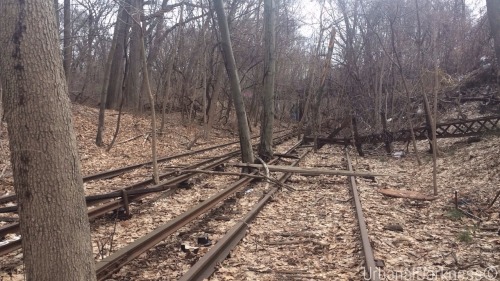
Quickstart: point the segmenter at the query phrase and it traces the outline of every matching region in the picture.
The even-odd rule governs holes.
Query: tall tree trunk
[[[124,72],[124,65],[125,49],[130,22],[129,12],[126,10],[130,8],[130,0],[125,0],[119,11],[114,31],[116,38],[116,48],[113,54],[110,73],[109,74],[109,84],[107,90],[106,108],[111,109],[118,109],[121,101]]]
[[[321,113],[320,115],[321,109],[321,103],[326,84],[326,80],[330,71],[334,45],[336,32],[334,26],[331,31],[328,47],[326,58],[323,67],[322,73],[320,79],[320,84],[316,96],[316,102],[314,107],[313,118],[313,128],[315,140],[315,148],[317,148],[317,136],[319,132],[319,127],[321,123],[320,121]]]
[[[264,26],[265,30],[264,43],[265,47],[264,66],[264,75],[263,108],[261,128],[260,141],[258,152],[260,157],[266,161],[271,159],[273,155],[272,142],[273,134],[274,112],[274,96],[275,72],[275,0],[264,0]]]
[[[70,83],[71,71],[72,54],[71,25],[71,0],[64,0],[64,31],[63,48],[63,52],[64,62],[63,60],[64,71],[66,76],[66,80],[69,88]]]
[[[140,74],[142,66],[141,59],[141,47],[143,43],[141,39],[141,27],[139,24],[142,12],[143,0],[132,0],[132,5],[131,9],[132,25],[130,38],[129,59],[129,65],[125,82],[124,94],[126,107],[138,110],[140,109],[140,95],[141,91]],[[154,103],[150,105],[154,108]]]
[[[99,112],[98,123],[96,138],[96,146],[104,146],[103,137],[105,117],[105,113],[107,98],[107,90],[109,85],[110,79],[111,66],[113,61],[114,56],[117,46],[118,35],[115,31],[110,49],[104,71],[104,79],[102,85],[100,96]],[[124,8],[122,6],[119,10],[118,14],[120,14]]]
[[[171,93],[171,79],[173,68],[174,58],[170,57],[168,60],[167,67],[167,71],[165,77],[166,80],[163,92],[162,107],[162,112],[161,120],[160,133],[163,133],[164,131],[165,126],[166,122],[166,113],[167,101],[169,100]]]
[[[151,89],[150,85],[149,76],[147,68],[147,61],[145,48],[144,43],[144,28],[141,27],[140,22],[134,22],[134,25],[138,25],[141,31],[139,35],[140,43],[140,52],[142,60],[143,75],[143,79],[144,87],[148,94],[149,100],[151,104],[151,114],[152,146],[151,144],[152,152],[153,178],[155,184],[159,184],[159,176],[157,160],[157,140],[156,119],[154,99]]]
[[[495,52],[497,60],[497,83],[500,83],[500,1],[496,0],[486,0],[487,7],[487,11],[490,25],[491,34],[493,38],[494,42]]]
[[[242,96],[236,64],[230,39],[229,29],[227,19],[225,14],[222,0],[215,0],[214,4],[217,16],[221,37],[222,52],[224,59],[227,73],[229,78],[232,97],[234,104],[237,118],[240,144],[242,155],[242,161],[248,163],[252,163],[254,160],[248,123]]]
[[[44,0],[1,0],[0,5],[0,68],[2,86],[5,92],[3,98],[8,128],[15,189],[19,210],[26,280],[96,280],[90,235],[90,229],[85,201],[81,169],[73,126],[72,115],[60,52],[56,27],[53,2]]]

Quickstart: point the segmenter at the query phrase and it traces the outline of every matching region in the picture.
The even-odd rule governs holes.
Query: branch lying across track
[[[276,186],[268,192],[265,197],[261,199],[241,221],[235,225],[217,242],[215,246],[211,249],[178,280],[181,281],[193,281],[202,280],[211,276],[214,271],[216,266],[226,258],[230,252],[243,238],[246,234],[249,225],[257,215],[272,198],[272,196],[279,190]],[[293,174],[291,173],[286,173],[280,177],[279,182],[284,184],[288,178]],[[310,152],[310,150],[301,155],[297,160],[293,162],[291,166],[294,166]]]
[[[83,181],[86,182],[96,180],[102,180],[107,179],[118,176],[127,172],[144,166],[150,165],[153,163],[150,161],[134,164],[123,167],[97,173],[89,175],[83,177]],[[164,162],[196,154],[201,153],[220,148],[240,143],[238,141],[234,141],[197,150],[181,153],[174,155],[162,157],[158,159],[158,163]],[[15,200],[16,196],[15,194],[0,196],[0,204],[8,203]],[[251,138],[254,139],[258,138],[260,136],[255,136]],[[290,133],[280,136],[283,137],[289,135]],[[275,133],[280,133],[286,130],[282,130]]]
[[[349,176],[349,185],[350,185],[353,198],[354,207],[356,211],[356,216],[358,221],[363,250],[365,258],[365,266],[366,270],[364,280],[376,281],[380,281],[380,273],[378,268],[376,267],[373,252],[369,238],[368,234],[365,220],[354,176]],[[349,171],[353,171],[351,162],[347,149],[346,154],[347,166]]]
[[[112,200],[89,210],[88,213],[89,219],[91,220],[124,206],[124,199]],[[158,189],[167,187],[164,192],[167,192],[169,196],[174,193],[180,183],[190,178],[194,174],[185,174],[162,182],[157,185],[151,187],[148,189],[153,189],[158,188]],[[193,169],[194,168],[204,165],[203,169],[212,169],[222,164],[231,158],[237,155],[239,151],[228,153],[221,156],[192,165]],[[21,240],[16,240],[4,245],[0,246],[0,256],[4,255],[20,248],[21,248]],[[19,232],[19,223],[14,223],[0,228],[0,237],[8,233]],[[139,200],[149,195],[149,193],[144,194],[128,196],[127,200],[129,203],[135,201]],[[165,175],[174,175],[176,172],[166,173]]]
[[[151,248],[185,225],[194,220],[200,215],[214,207],[222,201],[232,195],[253,180],[252,178],[244,177],[223,190],[214,195],[165,224],[157,228],[148,234],[138,239],[117,251],[96,264],[96,274],[98,280],[104,280],[129,262],[133,260],[149,249]],[[270,162],[275,162],[279,159],[275,159]]]
[[[270,177],[271,176],[264,175],[258,174],[260,175],[244,173],[228,172],[209,171],[205,170],[192,169],[190,170],[183,170],[178,172],[181,173],[197,173],[215,175],[226,175],[231,176],[248,177],[256,179],[264,179],[269,181],[270,182],[277,184],[282,187],[284,187],[289,190],[293,190],[293,188],[282,183],[277,180]]]
[[[139,200],[148,196],[149,193],[145,194],[135,195],[127,197],[127,200],[111,200],[88,211],[89,220],[91,220],[124,206],[125,201],[130,202]],[[212,169],[226,162],[226,161],[240,153],[240,149],[201,162],[187,167],[189,169],[194,169],[206,165],[200,169],[205,170]],[[163,191],[168,195],[174,194],[179,184],[193,176],[193,173],[186,173],[186,174],[175,177],[166,181],[161,182],[157,185],[150,187],[159,189],[166,186],[171,187]],[[21,240],[16,240],[4,245],[0,246],[0,256],[4,255],[20,248],[21,248]],[[19,232],[19,223],[14,223],[0,227],[0,236],[3,236],[8,233]],[[122,190],[131,190],[152,183],[152,179],[131,185],[118,191],[116,191],[123,195]],[[277,142],[281,142],[295,135],[292,133],[276,137],[274,140]],[[175,176],[176,172],[171,172],[159,176],[162,179],[171,176]],[[102,202],[99,198],[97,201],[93,201],[93,203]]]
[[[302,168],[285,166],[267,165],[268,169],[275,172],[295,173],[305,175],[330,175],[353,176],[363,176],[367,177],[380,176],[391,176],[386,174],[381,174],[366,172],[359,172],[343,170],[331,170],[327,169],[307,168]],[[261,168],[264,166],[260,164],[253,164],[240,163],[236,164],[232,164],[233,166],[242,167]]]

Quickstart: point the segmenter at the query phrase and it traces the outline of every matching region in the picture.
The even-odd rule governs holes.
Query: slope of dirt
[[[419,201],[408,199],[387,197],[376,191],[380,188],[415,191],[422,194],[433,195],[432,172],[432,156],[424,151],[429,148],[426,142],[419,142],[420,156],[424,165],[418,167],[414,154],[400,159],[383,155],[357,159],[357,168],[394,175],[391,177],[381,177],[374,181],[358,179],[364,210],[366,214],[369,233],[373,242],[375,257],[385,261],[385,281],[400,275],[403,280],[500,280],[500,202],[496,203],[491,209],[487,210],[488,205],[499,190],[500,184],[500,145],[499,138],[495,136],[488,136],[475,143],[468,143],[466,139],[454,139],[438,140],[440,151],[437,174],[438,197],[433,201]],[[458,204],[460,208],[470,214],[470,217],[455,209],[455,192],[457,192]],[[402,226],[402,231],[390,230],[392,225]]]

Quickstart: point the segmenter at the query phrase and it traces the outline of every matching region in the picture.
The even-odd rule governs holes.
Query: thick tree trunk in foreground
[[[231,92],[237,117],[239,134],[243,162],[252,163],[254,160],[250,136],[250,132],[242,96],[237,69],[231,43],[227,19],[225,14],[222,0],[215,0],[214,4],[217,16],[218,23],[221,35],[222,52],[224,59],[227,73],[229,77]]]
[[[85,200],[79,159],[73,127],[72,115],[59,47],[53,2],[44,0],[1,0],[0,5],[0,68],[1,81],[4,89],[3,101],[6,111],[15,189],[19,206],[20,221],[25,271],[27,280],[96,280],[90,237],[90,231]]]
[[[272,144],[274,116],[274,95],[275,67],[275,0],[264,0],[264,20],[265,34],[264,39],[265,43],[264,72],[264,77],[263,108],[261,128],[260,141],[258,152],[261,158],[267,160],[271,159],[273,155]]]

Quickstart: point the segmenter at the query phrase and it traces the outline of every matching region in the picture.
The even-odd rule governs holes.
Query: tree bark
[[[70,68],[71,68],[72,57],[71,22],[71,0],[64,0],[64,11],[63,15],[64,19],[64,30],[63,49],[63,53],[64,61],[63,61],[65,76],[66,74],[66,80],[69,88],[70,82],[71,72]]]
[[[15,189],[19,210],[26,280],[96,280],[90,235],[90,230],[86,207],[79,159],[73,126],[72,115],[60,52],[52,1],[38,0],[1,0],[0,5],[0,58],[0,69],[2,86],[4,90],[3,103],[6,109],[6,119],[8,128]]]
[[[493,37],[494,43],[495,52],[497,60],[497,81],[500,85],[500,1],[496,0],[486,0],[487,7],[487,11],[490,25],[491,35]]]
[[[260,141],[258,152],[260,157],[266,161],[271,159],[273,155],[272,143],[274,118],[274,97],[275,71],[276,67],[275,64],[275,0],[264,0],[264,26],[265,30],[264,43],[265,47],[264,66],[264,77],[263,108],[261,128]]]
[[[140,59],[142,59],[143,77],[144,89],[148,92],[149,101],[151,105],[151,118],[152,142],[151,146],[152,152],[153,179],[154,183],[157,184],[159,183],[159,175],[157,157],[157,137],[156,114],[155,101],[151,90],[148,71],[147,63],[146,52],[144,44],[144,29],[139,21],[134,21],[133,24],[139,26],[139,31],[140,53]],[[141,3],[142,6],[142,0]]]
[[[215,0],[214,4],[217,16],[221,37],[222,53],[224,58],[226,70],[229,78],[232,97],[233,100],[237,118],[240,143],[242,154],[242,161],[248,163],[252,163],[254,160],[248,123],[242,96],[238,74],[231,44],[228,24],[224,9],[222,0]]]
[[[118,14],[115,28],[116,44],[116,48],[113,54],[110,73],[109,74],[109,83],[107,91],[106,109],[118,109],[121,100],[124,71],[124,65],[125,49],[129,27],[130,27],[128,11],[127,10],[130,5],[130,0],[125,0],[120,12]]]
[[[104,78],[101,91],[100,98],[99,111],[97,132],[96,137],[96,145],[100,147],[104,145],[103,139],[105,116],[105,112],[108,92],[107,91],[110,83],[111,69],[114,57],[118,43],[118,38],[119,36],[117,32],[115,32],[113,38],[111,46],[105,66],[104,73]],[[118,14],[124,13],[123,12],[124,7],[120,7]],[[119,22],[120,19],[118,17],[116,25],[117,27],[120,23]]]
[[[330,72],[332,55],[333,55],[334,42],[335,42],[336,29],[332,26],[328,47],[326,58],[323,67],[322,73],[320,79],[320,84],[315,98],[316,98],[313,115],[313,129],[315,140],[315,150],[317,147],[317,135],[318,137],[321,122],[320,121],[321,113],[320,115],[321,107],[321,103],[325,89],[326,84],[326,80]]]
[[[132,0],[132,8],[129,10],[132,18],[132,25],[130,38],[129,59],[129,65],[127,73],[127,77],[125,83],[124,95],[125,99],[125,105],[126,107],[138,110],[140,109],[140,93],[141,91],[140,74],[142,66],[141,59],[141,46],[144,42],[141,42],[141,26],[137,24],[140,20],[142,12],[142,0]],[[150,105],[154,108],[154,103]]]

